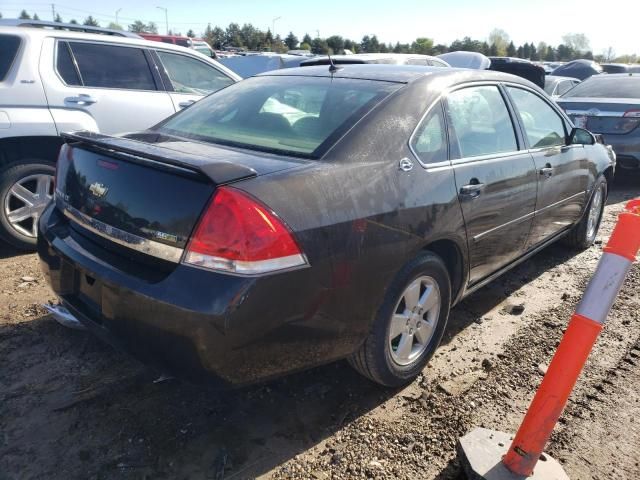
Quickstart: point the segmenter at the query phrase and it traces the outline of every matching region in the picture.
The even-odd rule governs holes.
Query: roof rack
[[[100,34],[133,38],[142,38],[135,33],[122,30],[117,30],[91,26],[58,22],[34,20],[10,19],[0,19],[0,26],[14,26],[25,27],[46,28],[79,32]]]

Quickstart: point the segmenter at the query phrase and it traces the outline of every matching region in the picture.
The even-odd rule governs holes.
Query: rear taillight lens
[[[630,118],[640,118],[640,109],[632,109],[627,111],[626,111],[623,116],[623,117]]]
[[[261,274],[307,265],[307,259],[297,244],[289,228],[268,208],[247,194],[231,187],[221,187],[216,192],[190,239],[184,259],[184,263],[208,269],[247,275]]]

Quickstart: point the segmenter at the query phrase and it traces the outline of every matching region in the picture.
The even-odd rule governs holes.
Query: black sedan
[[[277,71],[254,77],[219,91],[149,130],[117,137],[86,133],[68,135],[58,161],[55,200],[41,216],[38,250],[47,278],[69,312],[99,336],[149,362],[187,376],[216,378],[226,384],[244,384],[347,357],[360,373],[386,386],[402,385],[419,374],[436,349],[445,330],[450,308],[470,293],[561,237],[576,248],[588,248],[596,236],[613,168],[612,154],[587,131],[576,128],[540,89],[523,79],[497,72],[382,65],[348,65],[341,68],[322,66]]]
[[[605,143],[611,145],[616,153],[619,168],[640,173],[640,74],[613,74],[593,76],[556,100],[570,117],[575,125],[589,130],[594,133],[603,135]]]

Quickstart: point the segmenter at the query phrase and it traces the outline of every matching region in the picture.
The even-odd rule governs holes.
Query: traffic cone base
[[[457,449],[458,456],[469,480],[569,480],[568,476],[557,461],[545,453],[542,454],[534,469],[532,475],[527,477],[513,473],[503,464],[502,459],[507,452],[513,439],[513,435],[483,428],[477,428],[458,440]]]

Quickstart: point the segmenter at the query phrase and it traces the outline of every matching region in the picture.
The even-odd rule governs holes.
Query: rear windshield
[[[640,76],[608,77],[604,75],[601,77],[593,77],[578,85],[565,94],[562,98],[581,97],[612,98],[629,98],[640,99]]]
[[[394,83],[377,81],[322,77],[280,76],[251,78],[235,84],[211,95],[159,125],[157,129],[164,132],[201,141],[314,158],[318,158],[349,128],[385,97],[403,85]]]
[[[20,38],[12,35],[0,35],[0,81],[4,80],[14,60],[20,44]]]

